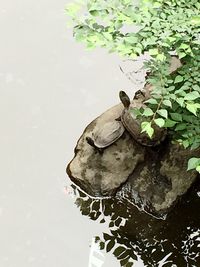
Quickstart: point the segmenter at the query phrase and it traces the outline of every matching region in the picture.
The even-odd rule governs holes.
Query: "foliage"
[[[147,133],[151,138],[154,133],[154,123],[160,127],[168,128],[174,142],[177,142],[187,148],[195,149],[200,147],[200,52],[200,4],[199,0],[133,0],[88,0],[86,4],[80,1],[70,4],[67,8],[67,12],[71,17],[74,24],[74,35],[77,41],[85,43],[88,49],[92,49],[98,46],[107,48],[111,52],[116,52],[125,57],[131,58],[135,58],[147,52],[152,58],[144,65],[151,74],[147,77],[147,82],[153,86],[151,93],[151,98],[146,102],[147,108],[138,110],[139,115],[147,118],[141,125],[142,131]],[[182,66],[175,72],[170,73],[169,68],[172,53],[174,54],[182,61]],[[194,169],[200,170],[200,167],[195,165]],[[190,164],[187,169],[192,169]]]

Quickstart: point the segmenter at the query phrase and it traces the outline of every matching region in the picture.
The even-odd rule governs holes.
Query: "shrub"
[[[154,131],[152,125],[154,123],[161,127],[167,128],[172,137],[173,142],[178,143],[185,148],[195,149],[200,147],[200,39],[200,4],[199,0],[136,0],[88,0],[87,3],[80,1],[69,4],[66,9],[74,24],[74,36],[76,40],[85,43],[88,49],[92,49],[99,46],[106,48],[111,52],[115,52],[124,57],[135,59],[144,53],[148,53],[151,57],[145,65],[150,73],[146,78],[148,83],[153,86],[150,99],[146,102],[148,108],[138,110],[139,116],[146,117],[146,121],[142,123],[141,127],[151,138]],[[174,72],[170,72],[169,70],[172,54],[181,60],[182,66]],[[188,169],[195,169],[200,170],[200,160],[193,158],[189,162]]]

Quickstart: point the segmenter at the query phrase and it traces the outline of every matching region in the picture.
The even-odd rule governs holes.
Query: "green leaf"
[[[173,100],[176,100],[176,95],[172,93],[167,96]]]
[[[151,139],[154,133],[154,130],[151,125],[151,122],[142,122],[141,125],[142,131],[140,132],[144,133],[142,132],[146,132]]]
[[[147,116],[151,116],[155,113],[151,110],[153,109],[147,108],[146,107],[143,113],[144,116],[149,117]]]
[[[194,117],[193,115],[187,115],[183,114],[182,116],[184,121],[191,123],[193,123]]]
[[[179,59],[180,59],[184,58],[187,54],[184,52],[180,52],[178,53]]]
[[[189,48],[189,45],[187,44],[182,43],[179,47],[180,49],[184,49],[184,50]]]
[[[159,127],[163,127],[165,124],[165,123],[164,119],[160,118],[156,119],[154,121]]]
[[[170,100],[164,100],[163,103],[165,106],[172,107],[172,104]]]
[[[177,98],[176,101],[182,108],[184,105],[184,98]]]
[[[130,109],[131,115],[133,118],[137,118],[138,116],[142,115],[140,111],[140,109],[136,108],[132,109]]]
[[[155,2],[154,4],[153,2],[154,8],[159,8],[163,5],[162,4],[158,2]]]
[[[200,166],[200,158],[198,158],[192,157],[194,158],[190,158],[188,162],[188,166],[187,170],[197,169],[196,168],[199,164]]]
[[[99,11],[97,10],[90,10],[89,13],[93,16],[98,16],[99,15]]]
[[[141,125],[142,130],[144,130],[147,125],[148,127],[149,122],[142,122]]]
[[[169,119],[167,119],[166,121],[165,119],[165,123],[164,127],[169,128],[173,127],[178,123]]]
[[[157,111],[158,114],[165,118],[168,118],[168,111],[165,109],[161,109]]]
[[[147,103],[155,105],[158,104],[157,100],[152,98],[147,100],[143,103]]]
[[[149,54],[152,55],[158,55],[159,52],[157,48],[153,49],[149,49]]]
[[[172,120],[177,121],[182,121],[182,115],[178,113],[170,113],[170,115],[172,119]]]
[[[172,91],[175,89],[175,86],[171,86],[167,88],[167,91],[171,92]],[[168,80],[168,82],[169,82],[169,81]]]
[[[198,115],[196,114],[197,112],[197,108],[195,104],[191,103],[187,103],[186,106],[187,110],[194,114],[194,115]]]
[[[178,77],[177,75],[174,81],[175,85],[177,83],[179,83],[183,81],[183,76],[178,75]]]
[[[175,131],[179,131],[184,130],[187,128],[187,124],[185,123],[181,123],[177,124],[177,125],[175,129]]]
[[[185,149],[189,147],[190,144],[188,140],[184,140],[182,143]]]
[[[164,54],[162,53],[163,54],[158,54],[156,58],[158,59],[156,60],[162,61],[162,62],[166,60],[166,58]]]
[[[196,99],[200,97],[200,96],[199,92],[195,91],[192,92],[187,94],[184,98],[184,100],[188,100],[191,101]]]
[[[192,25],[200,25],[200,16],[195,16],[193,17],[192,17],[191,21],[190,21]]]
[[[200,86],[198,85],[194,85],[193,88],[193,90],[198,91],[200,91]]]
[[[191,146],[191,150],[199,148],[200,144],[200,142],[193,142]]]
[[[131,36],[132,35],[125,37],[125,41],[130,42],[128,43],[134,44],[138,43],[138,37],[133,35]]]

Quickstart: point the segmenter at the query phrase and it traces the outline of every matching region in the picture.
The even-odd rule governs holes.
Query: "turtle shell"
[[[145,132],[141,134],[142,129],[141,128],[141,123],[146,120],[143,118],[139,119],[135,117],[131,111],[133,108],[137,107],[142,107],[146,106],[142,103],[138,103],[134,100],[130,105],[128,109],[126,107],[123,111],[121,116],[121,120],[124,126],[127,130],[137,142],[145,146],[155,146],[160,144],[165,138],[167,133],[166,129],[158,127],[157,125],[151,125],[154,129],[154,133],[151,139]]]
[[[120,138],[124,132],[125,130],[125,129],[121,121],[119,121],[113,120],[115,121],[105,123],[102,128],[98,129],[93,135],[93,140],[96,147],[100,148],[104,148],[110,145]]]

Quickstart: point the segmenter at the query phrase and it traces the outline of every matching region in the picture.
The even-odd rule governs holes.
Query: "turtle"
[[[126,129],[136,141],[142,145],[151,147],[154,146],[159,145],[165,139],[167,131],[163,128],[161,128],[154,124],[152,127],[154,128],[154,133],[151,139],[149,136],[145,133],[146,132],[141,133],[141,124],[144,119],[140,117],[140,119],[135,117],[131,110],[135,108],[141,108],[141,107],[145,108],[147,106],[143,103],[144,99],[143,93],[140,94],[142,95],[136,94],[136,96],[131,103],[129,96],[123,91],[120,91],[119,94],[120,99],[123,105],[124,105],[124,109],[121,115],[121,121]]]
[[[113,120],[104,124],[101,128],[97,129],[92,135],[92,137],[87,136],[86,139],[87,143],[96,149],[100,152],[103,152],[104,149],[111,145],[120,138],[123,134],[125,130],[125,129],[121,121],[117,120]]]

